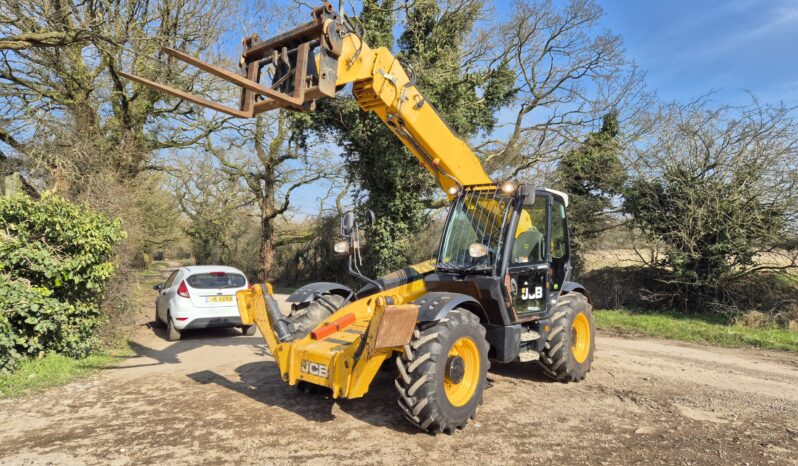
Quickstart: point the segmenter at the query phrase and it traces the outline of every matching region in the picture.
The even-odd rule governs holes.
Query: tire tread
[[[439,361],[443,346],[453,331],[460,326],[473,326],[482,341],[477,343],[484,355],[480,360],[485,361],[485,374],[490,364],[487,358],[487,342],[485,338],[485,330],[476,315],[464,309],[456,308],[448,313],[446,317],[430,325],[426,323],[418,325],[414,332],[412,341],[395,358],[398,374],[395,380],[395,386],[399,395],[398,403],[405,417],[418,428],[432,433],[441,432],[449,434],[466,426],[468,420],[475,417],[476,408],[481,404],[482,391],[485,386],[485,376],[481,376],[480,385],[474,395],[479,397],[479,403],[475,403],[474,411],[469,413],[466,419],[447,419],[440,405],[445,394],[436,392],[435,384]]]

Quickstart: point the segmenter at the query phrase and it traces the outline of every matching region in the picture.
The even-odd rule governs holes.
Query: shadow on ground
[[[492,374],[510,378],[535,382],[552,383],[555,381],[545,375],[540,365],[536,362],[526,362],[514,361],[514,362],[503,364],[492,362],[488,376],[489,381]]]
[[[104,369],[116,370],[165,364],[181,364],[180,354],[200,347],[209,346],[225,347],[234,346],[253,346],[257,348],[256,355],[269,357],[270,353],[263,340],[260,336],[247,337],[242,335],[239,329],[231,328],[209,328],[186,331],[182,336],[180,341],[170,343],[166,348],[160,349],[151,348],[134,341],[128,341],[128,345],[135,354],[128,358],[145,357],[156,360],[154,362],[134,365],[110,366]],[[157,336],[166,341],[166,330],[158,327],[152,329]]]
[[[279,371],[273,361],[254,362],[240,366],[236,369],[241,381],[236,381],[210,370],[198,371],[187,376],[200,384],[215,384],[244,395],[266,405],[277,407],[293,412],[310,421],[323,423],[335,420],[333,408],[336,403],[340,409],[353,417],[376,427],[384,427],[400,432],[412,434],[424,433],[414,427],[406,420],[397,404],[397,395],[394,385],[395,372],[393,364],[388,360],[373,381],[366,396],[359,399],[333,399],[328,389],[317,387],[307,393],[282,381]],[[516,362],[508,364],[494,364],[488,376],[489,385],[484,396],[489,396],[492,375],[516,378],[530,381],[552,383],[537,364]]]
[[[188,378],[203,385],[214,384],[246,396],[264,405],[283,409],[299,415],[309,421],[323,423],[335,420],[335,407],[357,419],[377,427],[383,427],[409,434],[423,433],[414,427],[406,420],[397,404],[397,394],[394,386],[395,368],[392,360],[386,361],[369,388],[369,392],[363,398],[351,400],[344,399],[334,400],[330,391],[321,387],[303,391],[284,382],[274,362],[270,359],[244,364],[235,369],[238,379],[224,375],[209,369],[187,374]],[[162,349],[151,348],[136,342],[128,342],[136,356],[144,356],[156,362],[108,368],[118,369],[165,364],[179,364],[181,354],[203,346],[221,347],[240,346],[257,347],[257,356],[266,357],[271,356],[261,336],[246,337],[241,335],[240,330],[229,328],[197,330],[185,333],[180,341],[172,343]],[[507,364],[493,363],[489,373],[485,396],[489,396],[490,387],[497,377],[506,377],[536,382],[552,382],[543,373],[538,364],[514,362]],[[155,335],[166,340],[165,329],[154,328]],[[227,401],[219,399],[220,406]]]
[[[194,381],[203,384],[215,384],[249,397],[265,405],[276,407],[295,413],[310,421],[324,423],[335,420],[333,409],[336,403],[341,410],[362,421],[378,427],[386,427],[400,432],[413,434],[422,433],[407,422],[396,404],[396,398],[391,371],[383,370],[376,376],[370,388],[370,392],[363,398],[352,400],[334,400],[329,390],[321,388],[311,390],[307,393],[282,381],[279,371],[273,361],[252,362],[241,366],[236,369],[241,381],[236,381],[210,370],[199,371],[188,375]]]

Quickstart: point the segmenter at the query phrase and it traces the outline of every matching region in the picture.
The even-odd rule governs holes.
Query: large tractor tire
[[[544,349],[540,361],[545,373],[551,378],[564,383],[582,381],[590,370],[594,358],[595,342],[595,331],[592,307],[585,296],[579,293],[569,293],[561,296],[552,316],[552,329],[548,334]]]
[[[400,396],[398,403],[408,420],[421,429],[434,433],[439,432],[450,434],[456,430],[464,428],[469,419],[473,419],[480,404],[486,383],[486,375],[489,368],[488,353],[488,344],[485,338],[485,330],[475,315],[464,309],[456,308],[443,319],[433,324],[420,325],[414,332],[413,338],[396,359],[398,374],[395,384]]]
[[[290,313],[287,319],[292,324],[294,337],[299,339],[304,337],[326,319],[339,309],[345,303],[345,298],[341,296],[333,294],[325,294],[320,298],[315,300],[298,306]]]

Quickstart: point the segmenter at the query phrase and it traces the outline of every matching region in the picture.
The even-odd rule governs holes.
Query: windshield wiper
[[[493,265],[482,264],[478,264],[468,267],[464,268],[461,270],[463,273],[476,272],[488,271],[493,269]]]
[[[456,272],[460,270],[458,267],[448,263],[441,263],[437,264],[437,269],[447,272]]]

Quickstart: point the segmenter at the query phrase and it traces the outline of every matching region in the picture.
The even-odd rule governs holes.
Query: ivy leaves
[[[0,271],[8,273],[12,279],[24,279],[36,285],[52,290],[56,298],[65,301],[93,301],[104,291],[106,282],[114,271],[114,267],[110,260],[113,253],[113,247],[125,237],[119,220],[112,221],[102,214],[94,212],[84,206],[73,204],[67,200],[47,194],[39,201],[21,196],[0,199],[0,229],[4,230],[6,237],[0,247]]]
[[[0,198],[0,311],[0,371],[12,371],[19,358],[37,356],[49,351],[57,352],[77,357],[86,354],[94,344],[93,330],[102,322],[98,303],[114,270],[112,259],[114,246],[126,236],[119,220],[112,221],[104,215],[56,196],[47,194],[39,201],[23,196]]]

